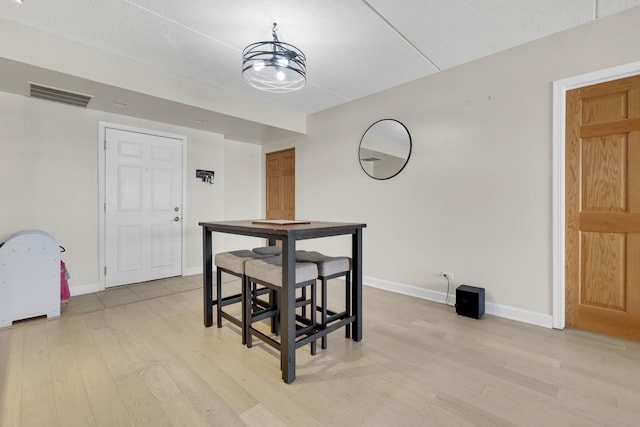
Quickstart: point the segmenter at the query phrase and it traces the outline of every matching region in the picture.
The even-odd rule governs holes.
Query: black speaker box
[[[456,314],[464,316],[479,319],[483,316],[485,309],[485,292],[484,288],[465,285],[460,285],[456,290]]]

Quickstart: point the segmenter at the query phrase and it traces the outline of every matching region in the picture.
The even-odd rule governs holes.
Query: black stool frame
[[[237,273],[218,266],[216,266],[216,299],[212,305],[217,305],[216,316],[216,321],[218,329],[222,327],[222,318],[224,318],[242,329],[242,345],[246,344],[246,332],[244,326],[246,323],[244,316],[245,311],[243,307],[242,311],[242,319],[239,319],[224,311],[223,307],[233,304],[244,302],[244,295],[245,283],[247,279],[246,275]],[[222,298],[222,272],[232,275],[241,279],[241,293]],[[268,293],[270,291],[265,288],[255,289],[250,293],[255,297]],[[257,303],[264,306],[268,305],[269,303],[256,299]]]
[[[245,300],[243,317],[246,322],[246,334],[245,341],[248,348],[252,347],[252,336],[256,336],[266,343],[279,351],[281,350],[281,343],[271,337],[252,327],[252,323],[268,318],[272,318],[279,324],[280,306],[279,299],[281,295],[281,287],[252,277],[247,276],[246,282],[243,287]],[[299,324],[296,325],[296,337],[305,336],[300,339],[296,339],[295,348],[299,348],[307,343],[311,343],[311,354],[316,355],[316,345],[314,336],[318,329],[318,325],[313,318],[311,319],[296,314],[296,320]],[[272,292],[272,296],[271,300],[274,304],[255,313],[253,313],[251,301],[249,297],[251,293],[250,289],[253,283],[261,284]],[[298,283],[294,287],[303,289],[307,286],[312,286],[311,297],[309,300],[304,296],[296,299],[296,308],[311,304],[311,313],[317,312],[316,299],[316,279],[312,280]],[[279,326],[276,329],[276,335],[279,331]]]
[[[321,304],[316,308],[320,311],[322,320],[320,326],[323,330],[327,325],[337,320],[348,319],[351,314],[351,291],[350,270],[345,271],[326,276],[318,276],[318,278],[321,282]],[[337,312],[327,309],[327,294],[328,280],[340,277],[345,275],[345,310],[341,312]],[[345,326],[345,337],[350,338],[351,323],[347,323]],[[326,334],[322,336],[321,346],[322,350],[327,348],[327,336]]]

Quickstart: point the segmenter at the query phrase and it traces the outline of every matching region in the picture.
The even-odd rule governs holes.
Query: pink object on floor
[[[65,303],[69,301],[70,296],[70,292],[68,282],[69,275],[66,268],[65,264],[61,259],[60,264],[60,296],[61,302]]]

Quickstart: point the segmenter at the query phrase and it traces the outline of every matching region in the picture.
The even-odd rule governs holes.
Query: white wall
[[[225,178],[232,184],[224,186],[228,189],[225,194],[224,204],[225,208],[224,217],[229,220],[255,219],[264,217],[263,196],[264,170],[262,164],[262,147],[258,145],[232,141],[228,141],[225,145]],[[215,248],[219,248],[218,244],[223,245],[225,250],[247,249],[264,245],[264,239],[218,233],[214,233],[213,240]]]
[[[487,311],[551,327],[552,301],[552,81],[639,60],[640,7],[628,11],[338,107],[308,117],[308,134],[287,142],[296,148],[296,198],[297,218],[364,222],[364,282],[443,301],[447,283],[439,276],[443,270],[454,274],[454,283],[485,287]],[[385,117],[402,121],[411,133],[414,145],[409,164],[399,176],[387,181],[375,181],[364,174],[358,163],[357,151],[360,138],[370,124]],[[314,247],[332,253],[348,253],[348,241],[325,240]],[[282,149],[282,143],[264,150]]]
[[[98,235],[98,122],[102,121],[183,135],[187,137],[186,197],[187,273],[202,272],[202,236],[199,221],[224,220],[228,212],[234,217],[259,217],[261,193],[258,177],[261,157],[260,147],[225,140],[222,135],[53,103],[11,94],[0,92],[0,195],[2,202],[2,220],[0,224],[0,242],[13,233],[25,229],[41,229],[49,232],[68,250],[62,255],[71,273],[70,285],[72,293],[95,289],[99,282]],[[195,169],[213,169],[216,173],[215,185],[208,185],[195,178]],[[225,251],[225,242],[215,239],[217,247]],[[235,198],[236,189],[240,189],[246,199]],[[239,173],[249,167],[250,173]],[[258,201],[246,204],[246,200]],[[232,171],[227,177],[225,170]]]
[[[540,324],[551,325],[551,248],[552,81],[639,60],[636,40],[640,40],[640,7],[625,12],[308,117],[308,134],[262,148],[262,153],[296,146],[296,209],[298,218],[361,222],[369,224],[364,232],[364,275],[367,283],[443,300],[446,283],[438,274],[445,269],[453,274],[455,283],[486,287],[487,311]],[[67,249],[64,258],[72,273],[71,288],[98,282],[97,137],[99,120],[187,135],[187,156],[188,270],[201,270],[201,235],[197,221],[260,217],[263,210],[263,160],[259,148],[223,139],[218,135],[0,93],[0,165],[3,220],[0,224],[0,241],[21,228],[39,228],[51,232]],[[361,136],[370,124],[385,117],[401,120],[412,134],[414,145],[410,163],[400,175],[388,181],[375,181],[364,174],[358,163],[357,149]],[[349,254],[349,237],[305,241],[299,245],[337,254]],[[216,169],[216,182],[212,187],[195,180],[196,168]],[[215,251],[245,246],[244,241],[215,239]]]

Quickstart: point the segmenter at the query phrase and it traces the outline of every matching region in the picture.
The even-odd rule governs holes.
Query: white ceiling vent
[[[29,82],[29,96],[33,97],[62,103],[86,108],[92,97],[91,95],[76,93],[60,89],[49,87],[34,83]]]

